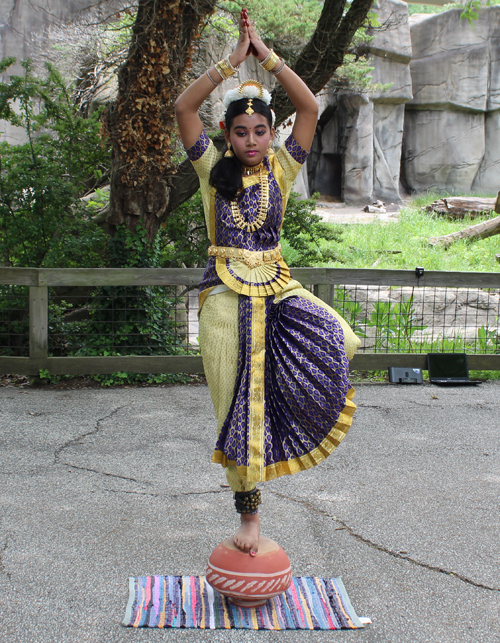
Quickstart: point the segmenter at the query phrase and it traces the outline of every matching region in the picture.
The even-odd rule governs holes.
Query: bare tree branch
[[[362,26],[374,0],[354,0],[344,16],[345,0],[326,0],[315,32],[294,64],[293,69],[304,81],[314,94],[318,94],[332,78],[336,70],[342,65],[344,57],[357,30]],[[278,125],[296,111],[281,86],[277,86],[273,94],[273,106],[277,117],[276,121]]]

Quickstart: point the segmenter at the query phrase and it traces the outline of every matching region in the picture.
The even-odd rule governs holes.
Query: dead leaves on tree
[[[185,82],[185,73],[191,62],[193,43],[198,33],[198,20],[186,20],[185,15],[189,12],[187,0],[174,0],[159,4],[150,0],[143,0],[139,5],[132,42],[127,60],[119,71],[119,91],[116,103],[108,115],[107,129],[112,141],[114,153],[119,159],[121,183],[133,188],[141,189],[148,185],[153,177],[165,177],[175,173],[176,165],[173,155],[173,138],[176,126],[174,118],[174,103]]]

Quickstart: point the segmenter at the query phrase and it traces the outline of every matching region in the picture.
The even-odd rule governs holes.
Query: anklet
[[[235,500],[235,507],[237,512],[241,514],[256,514],[258,511],[258,507],[262,502],[260,489],[254,488],[253,490],[245,492],[235,492],[234,496]]]

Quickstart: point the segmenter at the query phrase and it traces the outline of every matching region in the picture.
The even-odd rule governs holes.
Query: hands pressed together
[[[292,132],[296,142],[305,150],[310,149],[317,124],[318,108],[316,99],[302,79],[287,66],[284,60],[266,46],[257,33],[255,27],[250,21],[247,10],[243,9],[240,16],[239,27],[239,39],[233,52],[210,68],[193,83],[188,86],[176,101],[176,115],[183,142],[186,148],[191,147],[199,137],[203,127],[198,111],[204,101],[214,89],[233,76],[238,73],[239,66],[251,55],[257,58],[261,67],[276,78],[284,89],[296,110],[295,123]]]
[[[247,9],[242,9],[240,17],[239,26],[240,37],[235,49],[229,58],[235,67],[241,64],[248,56],[253,55],[260,61],[264,60],[268,56],[270,52],[269,48],[263,43],[249,19]]]

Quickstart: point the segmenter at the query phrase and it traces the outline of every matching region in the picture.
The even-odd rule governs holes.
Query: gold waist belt
[[[256,268],[263,264],[274,263],[282,259],[281,250],[281,244],[278,244],[277,247],[272,250],[264,251],[254,251],[238,248],[211,246],[208,249],[208,255],[231,260],[241,261],[251,268]]]

